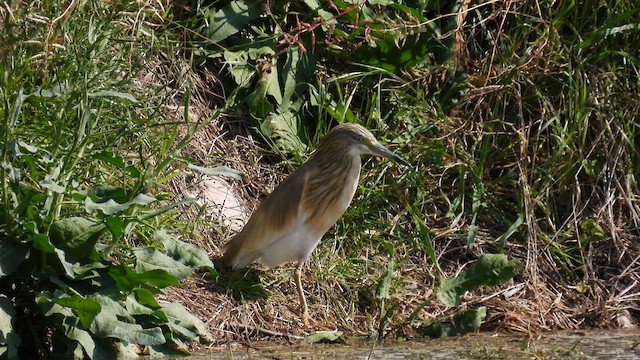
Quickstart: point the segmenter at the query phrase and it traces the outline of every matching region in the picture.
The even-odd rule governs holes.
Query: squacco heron
[[[297,262],[294,277],[302,309],[302,319],[305,325],[309,324],[309,312],[301,281],[302,266],[307,261],[325,233],[334,225],[347,208],[353,197],[358,183],[361,167],[361,154],[368,154],[388,158],[409,167],[406,161],[379,143],[368,130],[358,124],[343,124],[334,127],[322,141],[308,160],[276,187],[274,191],[265,198],[240,232],[223,247],[224,254],[221,261],[235,269],[245,267],[257,258],[270,267],[275,267],[288,262]]]

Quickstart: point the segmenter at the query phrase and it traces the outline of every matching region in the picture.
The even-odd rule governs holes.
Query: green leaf
[[[125,298],[124,302],[124,306],[128,314],[133,316],[138,315],[154,315],[157,311],[150,307],[144,305],[139,302],[135,294],[141,291],[145,291],[153,297],[152,292],[146,289],[140,288],[136,289]],[[145,321],[140,321],[140,317],[137,320],[138,323],[145,323]]]
[[[205,34],[210,40],[217,43],[240,31],[246,25],[251,21],[258,18],[262,13],[262,3],[255,0],[233,0],[226,6],[218,11],[212,16],[209,17],[208,21],[209,25],[206,29]]]
[[[19,91],[12,108],[11,114],[9,118],[8,129],[12,128],[18,123],[23,103],[30,95],[24,95],[22,87]]]
[[[194,268],[186,265],[179,261],[153,248],[146,248],[142,249],[135,249],[134,252],[136,258],[135,265],[136,272],[161,270],[179,279],[183,279],[189,276],[193,272]]]
[[[588,219],[581,222],[580,225],[580,234],[579,241],[580,239],[580,244],[583,248],[593,240],[599,240],[605,238],[605,231],[595,219]]]
[[[33,244],[35,248],[42,251],[46,253],[53,253],[55,248],[55,247],[50,241],[49,237],[43,234],[38,233],[37,225],[34,221],[25,224],[25,228],[30,232],[29,237],[31,237]]]
[[[73,296],[59,298],[55,299],[54,302],[64,307],[71,308],[78,317],[83,327],[87,329],[89,328],[96,315],[100,312],[101,308],[99,303],[93,299],[85,298],[79,295],[71,295]]]
[[[109,199],[113,199],[118,202],[122,203],[127,201],[127,195],[124,189],[110,185],[106,184],[101,184],[93,187],[88,190],[86,195],[91,197],[99,202],[105,201]]]
[[[75,279],[76,274],[75,272],[74,265],[76,265],[70,262],[75,260],[70,260],[67,258],[69,254],[63,250],[56,248],[55,247],[54,253],[55,251],[56,258],[57,258],[65,273],[69,278],[74,279]]]
[[[342,337],[343,333],[342,331],[319,331],[309,335],[305,337],[304,341],[311,344],[320,343],[345,343]]]
[[[65,190],[64,186],[60,185],[49,179],[46,179],[39,182],[40,186],[45,189],[49,190],[55,193],[63,194]]]
[[[85,209],[87,213],[91,214],[95,212],[95,211],[99,211],[108,216],[117,214],[123,212],[136,205],[146,206],[152,203],[157,200],[155,198],[141,193],[137,195],[130,201],[122,204],[118,203],[112,199],[110,199],[105,202],[97,203],[93,201],[90,197],[85,198]]]
[[[134,103],[138,102],[136,98],[133,95],[126,93],[114,91],[110,91],[102,90],[104,91],[99,91],[91,93],[87,93],[87,96],[91,98],[110,97],[112,97],[124,99],[128,100]]]
[[[212,168],[197,166],[192,164],[188,164],[187,168],[198,172],[205,175],[212,176],[221,176],[236,179],[241,179],[245,176],[241,171],[237,170],[224,166],[220,166]]]
[[[21,343],[21,339],[14,328],[16,317],[16,312],[14,307],[12,301],[3,294],[0,294],[0,346],[0,354],[4,358],[17,358],[17,350]],[[2,349],[4,347],[4,352]]]
[[[69,84],[65,82],[55,82],[51,87],[43,89],[39,89],[29,94],[29,96],[44,97],[55,97],[66,94],[70,88]]]
[[[29,247],[23,244],[16,243],[9,239],[4,239],[0,241],[0,278],[14,272],[18,267],[30,254]]]
[[[80,259],[89,256],[94,248],[96,243],[100,237],[105,228],[104,224],[100,222],[82,217],[70,217],[57,221],[52,224],[49,230],[49,236],[53,244],[58,248],[64,250],[71,259]]]
[[[147,284],[155,286],[159,288],[165,288],[171,286],[178,285],[179,283],[178,279],[170,273],[164,270],[160,269],[146,271],[138,275],[138,279],[143,283],[141,284]]]
[[[431,261],[435,266],[439,274],[443,275],[443,273],[438,263],[437,258],[435,251],[430,233],[431,231],[426,224],[423,219],[419,214],[421,214],[420,210],[417,207],[408,205],[407,203],[406,207],[409,212],[412,216],[415,224],[418,230],[418,234],[420,237],[425,250]]]
[[[181,338],[188,341],[192,341],[198,336],[205,338],[211,338],[207,325],[191,313],[181,305],[177,303],[171,303],[162,307],[160,310],[167,315],[169,320],[167,324],[172,331]]]
[[[213,269],[214,267],[213,263],[205,251],[192,245],[192,244],[175,239],[163,230],[157,230],[154,235],[154,239],[165,247],[167,254],[178,261],[194,270],[203,267]]]
[[[317,13],[324,20],[330,24],[335,24],[336,22],[335,16],[330,12],[323,9],[319,2],[316,0],[304,0],[304,2],[310,9],[311,10]]]
[[[105,296],[97,296],[96,299],[100,304],[102,309],[91,325],[90,331],[96,336],[100,338],[115,338],[127,343],[145,345],[157,345],[164,344],[166,341],[161,328],[159,327],[144,328],[138,324],[125,322],[120,319],[124,313],[128,319],[132,318],[127,314],[127,310],[119,303],[110,299]]]
[[[116,267],[112,267],[108,270],[108,274],[115,280],[117,288],[124,292],[128,292],[143,285],[150,285],[162,288],[178,284],[179,282],[174,276],[163,270],[158,269],[139,273],[134,271],[127,266],[121,265]]]
[[[287,51],[287,56],[283,67],[281,76],[282,78],[283,92],[281,104],[286,108],[295,94],[298,84],[306,82],[306,75],[304,80],[299,78],[301,78],[298,71],[303,70],[301,64],[300,53],[296,47],[290,47]],[[281,108],[279,110],[283,111],[287,109]]]
[[[283,100],[280,93],[277,73],[277,69],[274,64],[269,71],[264,70],[259,75],[260,77],[253,90],[245,99],[245,101],[253,115],[259,118],[264,118],[274,111],[274,106],[267,95],[272,95],[278,104]]]
[[[389,264],[383,276],[378,282],[376,289],[376,299],[390,299],[390,291],[393,280],[396,276],[395,267],[393,259],[389,263]]]
[[[497,238],[495,242],[501,246],[501,249],[503,249],[507,239],[511,237],[518,229],[524,222],[524,218],[522,214],[519,214],[518,218],[511,225],[507,231]]]
[[[103,358],[107,358],[100,350],[96,345],[94,340],[89,332],[79,328],[77,326],[69,325],[64,322],[61,324],[64,330],[64,334],[70,339],[74,340],[79,343],[82,348],[84,352],[90,359]]]
[[[141,288],[139,288],[134,290],[134,292],[137,302],[142,305],[152,308],[156,309],[160,307],[159,303],[156,300],[152,292],[147,289]]]
[[[288,110],[282,113],[271,113],[260,125],[260,132],[266,137],[274,141],[277,147],[281,150],[287,153],[302,154],[306,152],[307,147],[301,140],[299,132],[297,114]]]
[[[125,223],[123,217],[110,217],[106,219],[105,223],[107,228],[112,235],[114,240],[121,239],[125,232]]]
[[[117,168],[125,168],[126,164],[124,158],[110,151],[105,151],[93,154],[93,157]],[[110,185],[98,185],[107,188],[116,188]]]
[[[440,284],[437,290],[437,298],[448,306],[455,306],[460,304],[460,296],[464,293],[480,286],[493,286],[507,282],[513,277],[516,269],[520,263],[518,260],[508,260],[506,256],[501,254],[485,254],[473,264],[463,271],[455,278],[443,280]]]

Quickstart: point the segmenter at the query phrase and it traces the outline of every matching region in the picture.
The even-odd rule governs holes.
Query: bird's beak
[[[373,155],[375,155],[387,158],[405,166],[411,167],[411,164],[381,144],[380,143],[370,144],[369,148],[371,149]]]

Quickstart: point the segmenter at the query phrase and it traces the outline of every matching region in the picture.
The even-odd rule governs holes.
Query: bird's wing
[[[240,233],[239,233],[223,247],[224,254],[221,261],[236,268],[244,267],[262,254],[263,250],[294,231],[298,224],[304,223],[309,215],[310,211],[305,211],[302,207],[302,195],[309,178],[313,175],[313,170],[303,165],[275,188],[272,193],[268,195],[251,216],[249,220]]]

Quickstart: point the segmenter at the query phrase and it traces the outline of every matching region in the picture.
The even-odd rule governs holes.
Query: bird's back
[[[269,194],[254,212],[240,233],[239,233],[223,247],[224,254],[221,261],[235,268],[242,268],[261,256],[273,244],[295,231],[296,225],[305,221],[305,213],[300,211],[302,195],[306,178],[309,172],[308,168],[303,165],[290,175]]]

